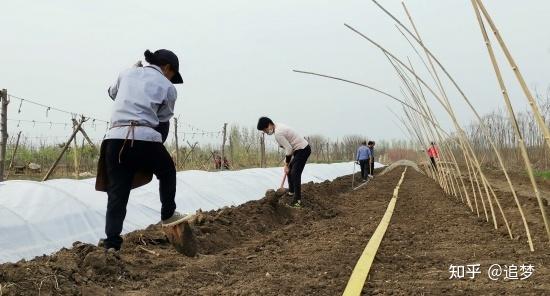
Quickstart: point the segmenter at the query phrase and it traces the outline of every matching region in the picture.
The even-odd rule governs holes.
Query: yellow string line
[[[393,195],[389,203],[386,211],[374,233],[370,239],[361,256],[357,262],[351,275],[346,288],[343,293],[343,296],[353,296],[360,295],[366,280],[379,246],[390,222],[395,206],[398,195],[399,188],[403,181],[407,168],[405,168],[397,185],[394,190]]]

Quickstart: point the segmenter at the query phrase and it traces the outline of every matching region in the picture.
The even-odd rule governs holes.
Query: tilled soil
[[[123,248],[119,253],[106,253],[100,248],[89,244],[75,243],[72,249],[64,249],[50,256],[39,257],[31,261],[0,265],[0,282],[3,294],[12,295],[62,294],[67,295],[119,295],[124,293],[131,295],[336,295],[341,293],[358,256],[384,212],[399,173],[378,178],[363,189],[351,192],[351,176],[319,184],[306,184],[303,188],[304,209],[294,209],[287,206],[288,198],[278,199],[272,192],[259,201],[252,201],[239,206],[198,214],[194,227],[200,254],[194,258],[185,257],[175,251],[167,241],[159,226],[150,226],[147,230],[133,232],[125,236]]]
[[[238,206],[198,214],[193,227],[196,236],[200,254],[193,258],[183,256],[172,249],[158,225],[126,235],[123,249],[117,253],[106,253],[96,246],[76,242],[71,249],[64,249],[50,256],[38,257],[34,260],[0,265],[0,295],[272,295],[340,295],[344,289],[354,266],[385,211],[402,171],[400,167],[384,176],[379,176],[359,190],[350,191],[351,175],[319,184],[308,184],[303,187],[304,209],[287,208],[288,198],[279,198],[272,192],[262,199]],[[529,253],[523,238],[511,241],[505,232],[496,230],[461,203],[446,196],[434,182],[409,168],[401,187],[395,212],[364,289],[365,294],[397,295],[488,294],[500,295],[506,293],[513,295],[529,294],[542,295],[549,286],[548,256],[542,251]],[[449,280],[449,265],[481,263],[482,269],[490,263],[516,264],[533,263],[536,269],[535,273],[529,280],[509,282],[493,282],[482,276],[475,280]]]
[[[499,230],[495,230],[492,223],[487,223],[482,209],[480,218],[458,199],[446,197],[443,190],[418,173],[407,173],[401,188],[392,220],[380,247],[364,290],[366,295],[550,295],[550,258],[546,236],[539,213],[534,209],[535,197],[525,196],[519,197],[528,215],[536,250],[532,254],[529,250],[523,228],[510,194],[506,195],[497,190],[499,199],[512,225],[514,240],[510,239],[499,213],[495,211],[499,224]],[[504,280],[504,272],[497,281],[489,279],[488,272],[491,264],[508,265],[534,264],[534,274],[526,280]],[[470,279],[471,274],[467,274],[465,279],[451,279],[450,265],[461,265],[480,264],[481,273]],[[510,273],[510,277],[515,278],[514,273]]]

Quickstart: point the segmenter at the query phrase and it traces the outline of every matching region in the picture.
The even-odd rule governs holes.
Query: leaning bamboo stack
[[[471,0],[490,58],[500,88],[503,96],[510,120],[512,124],[523,161],[539,206],[549,241],[550,239],[550,230],[546,210],[536,181],[534,175],[533,167],[528,155],[526,145],[524,139],[517,122],[516,116],[509,97],[506,85],[505,84],[495,55],[481,16],[480,11],[481,11],[490,25],[514,71],[530,104],[538,124],[550,148],[548,128],[541,117],[539,109],[530,92],[526,86],[522,76],[516,64],[499,34],[495,26],[480,0]]]
[[[416,72],[410,60],[406,63],[391,52],[358,30],[346,24],[348,28],[369,42],[381,51],[395,71],[402,86],[402,99],[369,85],[334,76],[307,71],[293,70],[299,73],[313,75],[336,80],[364,87],[397,101],[402,104],[405,117],[396,116],[401,123],[403,129],[418,145],[426,147],[430,141],[436,140],[440,143],[441,161],[441,170],[434,171],[426,168],[425,173],[436,181],[447,194],[467,205],[469,209],[479,217],[484,213],[487,221],[491,221],[496,230],[501,222],[506,228],[510,238],[514,238],[507,216],[495,191],[467,134],[459,123],[440,74],[443,73],[460,94],[460,98],[466,103],[479,123],[480,130],[487,141],[491,150],[497,158],[501,170],[511,191],[514,202],[522,221],[530,250],[534,250],[533,241],[526,215],[519,200],[515,189],[504,163],[502,154],[499,150],[488,128],[475,108],[458,84],[441,63],[425,45],[407,7],[402,4],[414,33],[393,15],[375,0],[371,0],[397,23],[398,29],[421,60],[436,86],[435,90]],[[533,174],[533,170],[521,132],[515,120],[515,114],[511,104],[481,18],[481,13],[485,16],[505,54],[529,102],[543,136],[550,148],[550,135],[536,103],[525,85],[523,78],[490,17],[480,0],[472,0],[481,29],[501,88],[503,92],[504,100],[518,140],[518,145],[532,184],[549,238],[550,234],[545,209]],[[429,98],[435,99],[442,107],[454,126],[454,133],[450,134],[440,127],[438,120],[428,103]],[[418,45],[424,53],[424,57],[415,49]],[[501,220],[497,219],[497,210]],[[462,159],[462,166],[458,163]]]

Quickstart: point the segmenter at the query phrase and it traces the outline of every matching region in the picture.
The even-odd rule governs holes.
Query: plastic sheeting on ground
[[[62,247],[70,247],[74,241],[97,243],[104,234],[105,213],[107,200],[107,194],[94,190],[95,178],[82,180],[60,179],[41,182],[13,180],[0,183],[0,262],[12,262],[54,252]],[[238,205],[248,201],[262,198],[268,188],[277,188],[282,180],[282,168],[257,168],[237,171],[208,172],[204,171],[178,171],[176,201],[179,212],[192,213],[199,209],[207,211],[227,206]],[[152,182],[131,192],[123,232],[127,233],[160,222],[160,202],[158,192],[158,182],[155,178]],[[302,177],[302,182],[320,182],[353,173],[353,162],[329,164],[307,164]],[[376,167],[382,166],[376,162]]]

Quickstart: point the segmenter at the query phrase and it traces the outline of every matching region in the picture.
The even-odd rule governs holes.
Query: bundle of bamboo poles
[[[396,73],[402,85],[400,98],[368,85],[338,77],[306,71],[293,70],[299,73],[308,74],[341,81],[364,87],[397,101],[402,104],[404,117],[396,114],[405,131],[420,147],[428,147],[431,142],[439,143],[440,159],[437,171],[427,164],[425,173],[436,181],[447,194],[467,205],[469,209],[480,217],[482,212],[487,222],[491,221],[496,230],[499,226],[497,217],[500,215],[510,237],[514,238],[510,224],[492,184],[488,179],[478,158],[466,133],[458,120],[441,78],[441,73],[448,79],[479,122],[480,129],[498,160],[500,167],[510,189],[524,228],[530,250],[534,251],[531,233],[527,219],[511,179],[504,164],[503,158],[489,130],[470,100],[455,80],[435,56],[425,45],[409,11],[403,2],[403,8],[412,27],[412,31],[375,0],[372,0],[379,8],[395,21],[400,32],[422,62],[436,86],[435,90],[416,72],[410,60],[406,63],[380,44],[351,26],[344,25],[349,29],[368,41],[382,52]],[[491,45],[481,15],[485,18],[498,41],[531,107],[537,123],[548,146],[550,147],[550,134],[537,104],[526,85],[523,77],[481,0],[471,0],[494,68],[515,133],[518,144],[533,189],[547,234],[550,241],[550,231],[546,211],[533,173],[533,169],[519,128]],[[448,133],[440,126],[439,121],[427,102],[431,97],[441,105],[452,122],[455,133]],[[461,159],[467,170],[463,172],[459,164]],[[426,163],[429,163],[428,155],[423,153]]]

